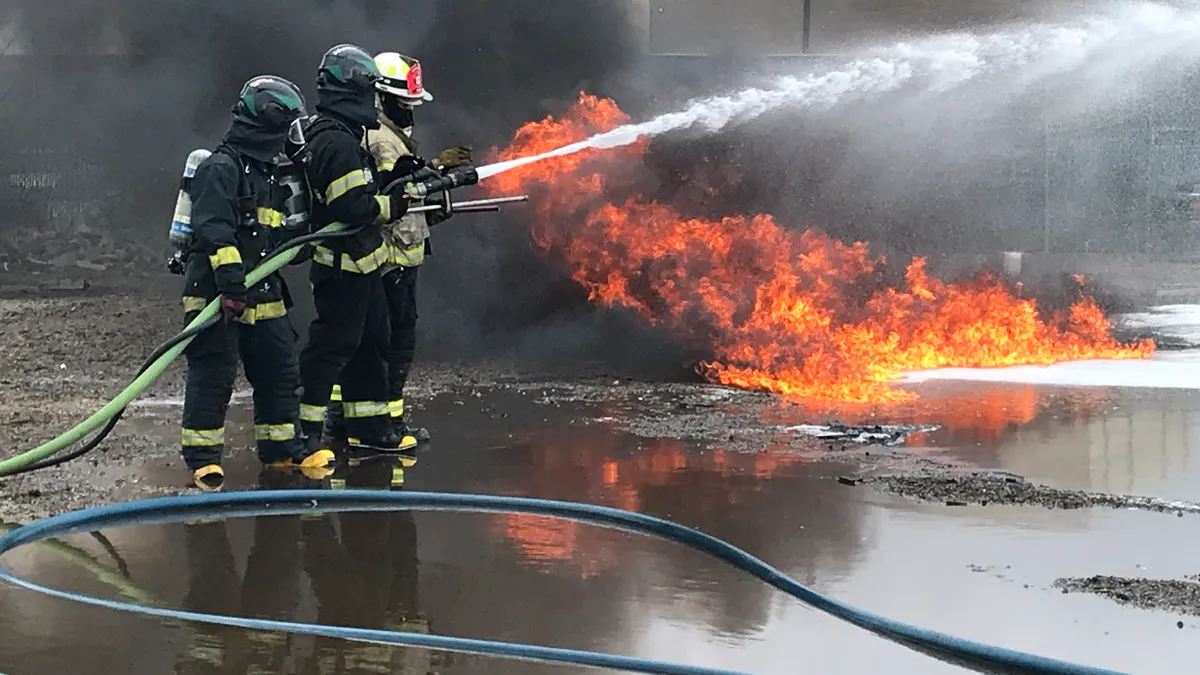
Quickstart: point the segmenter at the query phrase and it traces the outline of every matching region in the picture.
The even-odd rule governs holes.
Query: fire
[[[947,284],[927,274],[925,259],[914,258],[900,288],[877,288],[874,273],[882,259],[871,256],[865,243],[844,244],[815,229],[800,231],[783,227],[768,215],[726,217],[718,221],[682,217],[675,208],[638,197],[610,198],[621,186],[610,185],[605,169],[614,158],[637,159],[647,148],[645,142],[614,150],[589,151],[528,165],[494,177],[487,186],[497,193],[536,192],[537,216],[532,233],[539,246],[565,259],[574,277],[597,303],[627,308],[689,340],[704,340],[715,358],[698,368],[710,381],[739,387],[775,391],[789,396],[853,402],[906,400],[913,396],[889,384],[906,371],[950,367],[985,367],[1053,363],[1067,360],[1148,358],[1155,346],[1149,340],[1123,346],[1110,335],[1111,326],[1094,300],[1085,296],[1065,312],[1041,314],[1034,300],[1021,298],[999,279],[985,274],[969,283]],[[566,116],[525,124],[496,159],[500,161],[545,152],[630,121],[612,101],[583,94]]]

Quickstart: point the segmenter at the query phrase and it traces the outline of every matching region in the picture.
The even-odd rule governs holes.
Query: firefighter
[[[406,448],[429,440],[429,432],[423,428],[409,426],[405,413],[404,389],[414,358],[416,343],[417,304],[416,300],[418,271],[426,255],[430,253],[429,227],[450,217],[446,212],[438,211],[407,214],[385,225],[382,231],[389,255],[383,266],[383,279],[389,311],[390,336],[388,358],[388,408],[397,433],[403,437]],[[462,146],[444,150],[430,163],[419,156],[417,142],[413,140],[414,108],[434,98],[424,89],[421,65],[418,60],[393,52],[384,52],[374,58],[382,78],[376,83],[379,105],[379,127],[366,132],[366,144],[377,165],[380,185],[385,185],[426,165],[439,170],[472,164],[471,148]],[[341,387],[335,387],[326,433],[331,440],[339,442],[346,438],[341,411],[336,403]]]
[[[239,354],[247,377],[253,388],[255,433],[259,460],[271,467],[322,470],[334,461],[332,452],[309,452],[297,432],[299,368],[296,334],[286,313],[291,303],[283,278],[275,272],[248,289],[244,286],[248,268],[260,262],[278,244],[296,234],[282,229],[285,192],[273,179],[274,162],[283,150],[290,123],[305,114],[304,97],[294,84],[277,76],[260,76],[247,81],[232,111],[232,125],[215,151],[198,166],[190,184],[192,240],[186,266],[182,304],[189,323],[219,293],[223,322],[197,336],[187,349],[187,381],[182,423],[182,454],[197,486],[204,490],[219,490],[225,480],[222,468],[225,417],[237,372]]]
[[[353,451],[398,452],[416,446],[396,433],[391,424],[387,401],[388,308],[381,273],[388,256],[380,226],[406,214],[409,202],[401,189],[393,194],[380,194],[374,161],[361,143],[367,129],[377,128],[375,85],[380,76],[372,56],[359,47],[342,43],[325,52],[317,74],[317,114],[306,128],[303,161],[314,199],[312,221],[317,229],[335,222],[358,230],[356,235],[314,246],[310,275],[316,311],[300,361],[303,389],[300,414],[309,453],[320,451],[325,417],[333,386],[340,381],[346,423],[347,443]]]

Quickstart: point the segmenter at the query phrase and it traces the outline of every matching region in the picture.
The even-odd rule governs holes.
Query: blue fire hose
[[[0,537],[0,555],[17,547],[55,537],[121,526],[176,523],[194,520],[314,513],[413,510],[517,513],[560,518],[671,540],[701,551],[751,575],[798,600],[835,617],[914,650],[977,672],[1061,675],[1125,675],[1114,671],[1077,664],[971,641],[896,621],[859,609],[816,592],[755,557],[723,541],[677,523],[637,513],[600,506],[523,498],[446,493],[398,492],[363,490],[283,490],[184,495],[115,504],[67,513],[31,523]],[[321,625],[190,612],[97,598],[51,588],[18,577],[0,564],[0,580],[49,596],[144,615],[252,630],[280,631],[364,642],[665,675],[745,675],[728,671],[584,651],[495,641],[395,631]]]

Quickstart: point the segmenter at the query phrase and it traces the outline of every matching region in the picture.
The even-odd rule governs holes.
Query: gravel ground
[[[490,390],[516,390],[544,407],[574,406],[597,414],[580,414],[574,424],[611,423],[636,436],[675,438],[732,451],[760,452],[764,449],[861,464],[864,477],[842,479],[915,500],[953,505],[1024,505],[1055,509],[1134,508],[1178,514],[1200,512],[1200,504],[1066,490],[1036,484],[1010,474],[965,470],[897,445],[911,429],[880,427],[836,428],[817,433],[771,395],[697,383],[644,383],[611,373],[602,366],[578,365],[572,373],[524,372],[510,365],[432,364],[418,361],[410,397],[419,402],[440,393],[458,391],[464,400]],[[56,289],[16,286],[0,276],[0,340],[7,364],[0,381],[0,457],[10,456],[46,441],[84,419],[120,391],[155,344],[181,328],[176,280],[147,284],[145,279],[72,282]],[[0,480],[0,519],[23,521],[70,509],[182,490],[140,483],[135,468],[147,464],[169,466],[178,462],[177,447],[162,442],[175,432],[173,415],[148,415],[145,408],[131,408],[109,439],[94,455],[55,469]],[[176,362],[143,396],[141,401],[181,395],[184,369]],[[147,434],[149,424],[164,428]]]
[[[1090,593],[1111,599],[1120,604],[1134,606],[1141,608],[1163,610],[1181,614],[1200,616],[1200,574],[1184,580],[1164,580],[1102,576],[1094,576],[1082,578],[1061,578],[1055,581],[1054,587],[1065,593]],[[1182,628],[1184,623],[1179,622],[1177,627]]]
[[[1003,472],[983,473],[979,472],[959,473],[942,470],[926,475],[883,475],[845,481],[853,483],[865,483],[885,492],[925,502],[942,503],[950,506],[975,505],[1018,505],[1067,510],[1087,508],[1131,508],[1179,515],[1188,514],[1200,514],[1200,504],[1135,496],[1067,490],[1032,483],[1022,477]]]
[[[63,290],[13,283],[0,276],[0,347],[5,365],[0,378],[0,458],[10,457],[40,445],[84,420],[114,397],[128,384],[147,355],[158,343],[183,328],[178,299],[178,282],[144,284],[140,279],[100,283],[57,283]],[[60,467],[0,479],[0,521],[22,522],[70,510],[121,500],[180,493],[187,485],[173,489],[140,481],[136,469],[144,465],[179,466],[178,447],[161,441],[175,435],[176,415],[149,415],[146,408],[131,407],[106,441],[93,454]],[[413,398],[423,398],[454,387],[490,383],[505,376],[500,370],[448,366],[415,368]],[[177,360],[139,399],[140,403],[181,396],[184,378],[183,360]],[[239,378],[236,389],[246,389],[249,385]]]

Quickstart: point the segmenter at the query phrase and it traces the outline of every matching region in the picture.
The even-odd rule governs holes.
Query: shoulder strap
[[[222,144],[214,151],[225,155],[231,158],[237,168],[239,176],[238,189],[238,194],[239,198],[250,193],[247,174],[246,166],[239,154],[227,145]]]
[[[317,134],[325,130],[340,129],[353,135],[353,131],[345,124],[335,119],[324,117],[317,115],[305,130],[305,137],[309,140]]]

